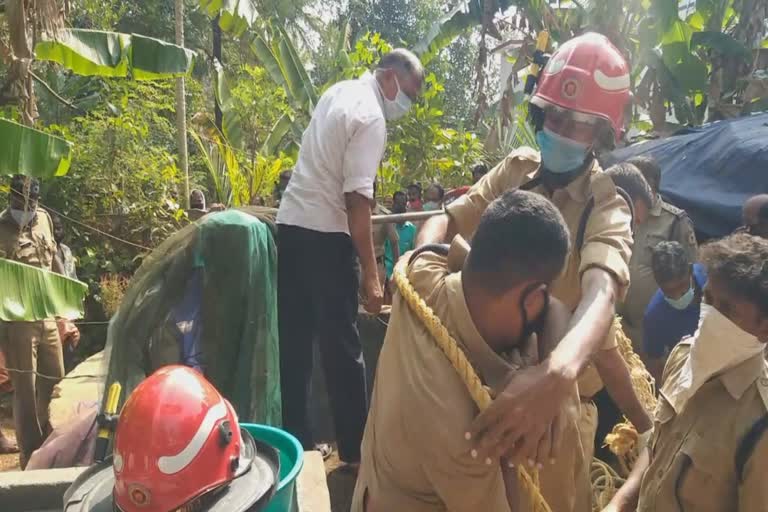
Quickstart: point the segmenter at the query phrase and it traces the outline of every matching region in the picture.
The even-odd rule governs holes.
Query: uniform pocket
[[[683,512],[691,511],[702,512],[720,512],[732,509],[733,504],[737,502],[737,487],[733,465],[733,455],[723,446],[712,443],[712,439],[703,440],[699,435],[693,434],[684,442],[674,464],[679,467],[679,475],[676,481],[676,487],[675,491],[679,508]]]

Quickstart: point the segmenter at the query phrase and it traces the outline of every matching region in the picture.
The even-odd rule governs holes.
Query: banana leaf
[[[35,46],[36,59],[56,62],[79,75],[111,77],[127,77],[130,70],[133,77],[138,80],[170,78],[188,74],[192,68],[194,53],[182,47],[156,39],[140,35],[80,29],[63,30],[54,38],[41,41]]]
[[[271,130],[261,149],[261,153],[265,155],[272,155],[276,152],[280,144],[291,129],[294,122],[290,115],[284,113],[277,121]]]
[[[459,2],[457,6],[447,13],[431,26],[427,34],[414,48],[415,53],[419,56],[422,63],[425,67],[435,57],[440,50],[449,44],[458,36],[471,27],[482,23],[482,11],[473,3],[468,12],[463,12],[463,2]]]
[[[194,52],[180,46],[160,40],[132,33],[129,58],[133,78],[137,80],[148,80],[170,78],[188,75],[192,71],[194,60]]]
[[[0,119],[0,175],[6,175],[21,174],[43,178],[65,175],[68,171],[71,163],[71,157],[72,143],[66,140],[17,123],[6,119]]]
[[[222,30],[233,34],[239,38],[248,28],[252,27],[258,17],[257,2],[250,0],[199,0],[199,4],[209,17],[214,17],[220,14],[219,24]]]
[[[61,317],[73,320],[82,317],[84,313],[83,302],[88,289],[86,284],[43,269],[6,259],[0,258],[0,288],[3,292],[0,296],[0,321],[35,321],[57,317]]]
[[[108,77],[126,77],[128,69],[128,56],[125,50],[130,44],[130,36],[126,34],[93,30],[61,30],[54,39],[40,41],[36,46],[35,53],[37,59],[56,62],[80,75],[92,75]]]
[[[242,118],[237,110],[233,105],[231,94],[231,90],[229,86],[225,70],[218,60],[214,58],[214,75],[215,85],[214,90],[217,103],[222,112],[222,130],[229,143],[238,148],[242,148],[243,134],[243,125]]]
[[[751,62],[752,54],[748,48],[729,35],[721,32],[712,31],[694,32],[691,38],[691,47],[702,46],[713,49],[724,56],[740,58],[748,63]]]

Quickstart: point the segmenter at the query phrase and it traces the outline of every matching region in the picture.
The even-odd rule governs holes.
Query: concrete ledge
[[[24,512],[42,509],[48,509],[61,510],[63,494],[71,484],[86,468],[81,467],[77,468],[50,469],[46,470],[0,472],[0,503],[3,511]]]
[[[330,495],[326,478],[325,467],[321,454],[317,451],[306,451],[304,454],[304,462],[302,470],[298,476],[296,485],[297,489],[298,510],[301,512],[331,512]]]

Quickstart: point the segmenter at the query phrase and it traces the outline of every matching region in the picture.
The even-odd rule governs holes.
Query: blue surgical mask
[[[380,84],[379,87],[383,100],[384,110],[383,108],[384,115],[387,120],[396,120],[402,118],[410,109],[412,105],[412,101],[402,90],[399,84],[398,77],[394,76],[398,91],[394,100],[390,100],[386,97],[381,89]]]
[[[587,144],[577,142],[564,137],[544,128],[537,133],[536,137],[540,150],[542,162],[544,167],[553,173],[558,174],[564,174],[575,170],[582,166],[587,156],[589,149]]]
[[[435,211],[441,209],[440,203],[432,201],[428,201],[423,204],[423,210],[426,211]]]
[[[688,291],[684,295],[677,299],[671,299],[665,295],[664,298],[668,304],[672,307],[677,310],[684,310],[689,307],[692,302],[695,295],[695,291],[693,287],[690,287]]]

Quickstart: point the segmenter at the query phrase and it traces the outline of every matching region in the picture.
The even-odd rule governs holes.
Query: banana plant
[[[72,143],[62,138],[17,123],[7,119],[0,119],[0,175],[24,174],[29,176],[46,177],[61,176],[67,173],[71,163]]]

